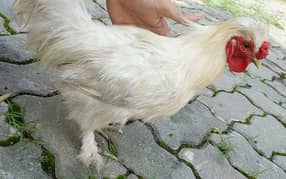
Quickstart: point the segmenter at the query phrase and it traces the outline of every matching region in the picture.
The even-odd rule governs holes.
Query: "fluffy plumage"
[[[130,26],[105,26],[92,21],[82,0],[16,0],[15,7],[18,17],[22,17],[28,32],[28,45],[33,51],[36,57],[40,59],[43,64],[55,66],[59,70],[58,81],[58,86],[64,98],[69,111],[69,117],[78,123],[83,136],[80,158],[87,166],[93,162],[100,166],[102,159],[98,152],[97,145],[93,134],[94,130],[101,131],[111,123],[117,123],[124,124],[129,118],[148,120],[155,117],[174,114],[188,102],[198,91],[213,82],[222,72],[227,62],[226,45],[232,37],[236,36],[252,41],[254,45],[253,54],[258,51],[262,43],[267,40],[267,32],[262,24],[252,19],[246,18],[240,18],[229,20],[213,26],[197,27],[184,35],[174,38],[160,36],[146,30]],[[236,41],[231,44],[237,45]]]

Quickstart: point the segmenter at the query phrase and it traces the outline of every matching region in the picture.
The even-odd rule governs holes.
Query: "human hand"
[[[111,18],[112,24],[133,25],[147,29],[148,29],[158,34],[163,35],[169,36],[170,34],[169,29],[167,23],[163,17],[168,17],[174,20],[179,23],[185,23],[189,21],[189,20],[193,21],[197,21],[201,19],[201,15],[193,15],[185,13],[180,10],[169,0],[107,0],[107,4],[108,12]]]

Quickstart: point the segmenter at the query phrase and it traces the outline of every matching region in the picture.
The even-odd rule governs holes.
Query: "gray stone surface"
[[[249,75],[253,78],[264,80],[272,80],[274,76],[275,77],[277,78],[279,76],[264,65],[259,69],[258,69],[253,65],[251,65],[249,66],[247,71]],[[262,63],[264,63],[263,61]]]
[[[241,124],[238,123],[234,125],[234,129],[238,131],[242,134],[248,138],[248,140],[252,142],[252,145],[255,145],[257,149],[263,153],[263,154],[269,158],[271,157],[273,151],[277,152],[286,153],[286,131],[284,126],[274,118],[270,116],[266,116],[268,117],[254,117],[254,119],[252,119],[252,123],[251,125],[247,125]]]
[[[276,155],[275,155],[273,159],[274,162],[282,168],[283,168],[285,172],[286,170],[286,156]]]
[[[258,115],[263,113],[263,112],[254,106],[242,95],[238,93],[232,93],[234,94],[227,93],[221,92],[223,93],[216,94],[218,95],[212,98],[204,96],[201,96],[197,99],[212,108],[216,114],[218,116],[222,118],[227,122],[236,121],[243,121],[248,117],[253,114],[254,114]]]
[[[103,18],[107,18],[109,17],[107,12],[101,8],[100,7],[98,4],[99,3],[96,3],[90,0],[85,0],[89,13],[91,14],[93,19]]]
[[[269,82],[262,82],[258,80],[253,79],[249,79],[247,80],[248,88],[250,88],[254,91],[259,92],[265,96],[265,97],[274,102],[277,104],[281,103],[285,103],[286,101],[286,97],[283,96],[276,91],[278,90],[274,90],[274,88],[266,84]],[[239,90],[242,91],[244,90]],[[241,87],[240,89],[242,89]],[[244,91],[246,91],[245,89]]]
[[[19,179],[17,178],[26,179],[37,178],[42,179],[46,179],[50,178],[42,169],[39,160],[41,153],[42,152],[40,147],[34,144],[30,143],[29,144],[25,143],[19,143],[12,146],[6,147],[0,147],[0,178],[7,179]]]
[[[185,178],[192,179],[190,178],[195,178],[193,174],[191,169],[184,164],[179,162],[177,158],[155,143],[153,136],[149,129],[139,122],[135,122],[125,127],[124,126],[123,134],[115,134],[111,136],[112,141],[114,142],[118,150],[119,156],[119,160],[124,163],[127,167],[131,169],[137,174],[146,178],[150,178],[163,179],[168,178],[172,179]]]
[[[24,92],[40,94],[44,95],[55,91],[54,84],[51,79],[53,79],[51,77],[54,73],[51,71],[46,70],[42,70],[39,68],[39,64],[35,64],[23,65],[23,66],[6,63],[0,62],[0,77],[1,75],[0,82],[0,94],[11,93],[19,93]]]
[[[282,121],[286,123],[286,113],[285,109],[280,106],[272,101],[271,99],[267,98],[264,94],[260,92],[255,90],[243,89],[242,88],[238,90],[240,91],[245,95],[250,98],[253,103],[257,106],[261,108],[265,112],[273,115],[277,117]]]
[[[222,90],[232,92],[234,88],[238,86],[242,86],[246,84],[246,81],[249,77],[245,74],[236,74],[232,73],[228,70],[226,69],[224,73],[215,81],[213,85],[215,90]]]
[[[128,175],[127,179],[138,179],[138,177],[136,175],[132,174],[130,175]]]
[[[200,177],[204,179],[225,179],[229,178],[234,179],[245,179],[246,177],[241,174],[233,168],[232,167],[224,156],[221,151],[211,145],[207,145],[207,146],[201,149],[197,149],[185,148],[180,151],[179,156],[181,158],[193,164],[198,172]]]
[[[109,159],[107,163],[104,168],[105,168],[102,175],[105,177],[114,178],[119,177],[117,176],[124,175],[127,171],[127,169],[125,168],[119,163],[118,162],[111,159]]]
[[[234,166],[240,170],[244,171],[248,176],[252,176],[259,177],[259,179],[268,179],[273,178],[278,179],[282,179],[286,178],[286,173],[280,168],[269,160],[265,158],[260,156],[251,146],[247,141],[247,140],[237,133],[234,132],[227,135],[223,135],[224,140],[228,142],[233,149],[233,150],[228,153],[227,155],[230,163]],[[220,143],[221,139],[218,135],[214,135],[210,138],[216,143]]]
[[[151,124],[156,127],[162,140],[170,147],[175,150],[179,148],[183,144],[189,144],[196,145],[200,144],[207,135],[211,130],[213,128],[218,128],[223,131],[227,128],[226,124],[214,117],[207,107],[198,101],[194,101],[193,103],[187,105],[176,114],[168,118],[161,118],[155,119],[150,121]]]
[[[27,61],[33,59],[32,54],[27,48],[25,45],[26,41],[26,35],[24,34],[17,34],[19,35],[7,36],[0,36],[0,62],[2,58],[3,59],[7,59],[19,62]]]
[[[286,87],[284,82],[284,84],[279,81],[278,81],[274,80],[276,81],[267,82],[265,82],[274,88],[278,91],[279,91],[279,93],[285,97],[286,97],[286,89],[285,91]]]
[[[269,56],[266,58],[269,60],[279,67],[285,71],[286,71],[286,60],[285,58],[286,54],[285,50],[279,47],[275,47],[277,48],[271,48],[270,51]]]

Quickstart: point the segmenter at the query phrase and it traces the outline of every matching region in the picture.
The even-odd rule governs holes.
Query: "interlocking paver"
[[[266,157],[270,158],[272,154],[272,152],[276,151],[277,152],[286,153],[286,132],[285,127],[274,118],[270,116],[265,116],[267,117],[254,117],[251,122],[251,125],[247,125],[241,124],[238,123],[234,125],[234,129],[238,131],[249,139],[256,148],[262,152]]]
[[[225,121],[229,123],[232,121],[243,121],[251,115],[259,115],[263,114],[263,112],[250,103],[244,96],[238,93],[226,93],[222,92],[218,94],[216,95],[218,96],[212,97],[201,96],[197,99],[207,105],[214,110],[215,114],[219,117],[222,117]]]
[[[112,141],[113,141],[117,148],[119,156],[119,160],[123,162],[127,166],[131,169],[137,174],[146,178],[152,178],[161,179],[168,178],[173,179],[184,178],[188,178],[190,179],[195,178],[191,169],[186,165],[182,163],[174,156],[156,144],[152,134],[150,130],[140,122],[135,122],[131,124],[124,127],[123,134],[115,134],[111,136]]]
[[[221,151],[211,145],[207,145],[206,147],[199,149],[195,149],[185,148],[179,153],[179,157],[192,163],[198,172],[200,177],[204,179],[220,179],[224,178],[241,179],[245,179],[246,177],[234,169],[229,163]]]
[[[39,158],[41,154],[41,148],[38,146],[32,143],[26,143],[22,142],[24,143],[18,143],[12,146],[6,147],[0,147],[0,178],[6,179],[19,178],[27,179],[32,178],[50,179],[52,177],[50,177],[42,170],[41,165],[39,161]]]
[[[155,126],[159,133],[159,135],[166,144],[175,150],[179,148],[180,145],[185,144],[199,145],[213,128],[218,128],[223,131],[227,128],[226,124],[216,118],[209,110],[206,106],[199,102],[195,101],[192,103],[187,105],[181,110],[176,114],[170,117],[166,118],[160,118],[150,121],[151,124]]]
[[[232,148],[232,150],[228,152],[227,156],[231,164],[248,175],[248,176],[257,177],[261,179],[268,179],[273,178],[278,179],[282,179],[286,178],[286,173],[280,168],[279,167],[263,157],[260,156],[251,146],[247,141],[247,140],[240,135],[234,132],[227,135],[223,135],[224,140],[227,141]],[[216,141],[214,142],[218,144],[221,143],[221,138],[217,135],[213,135],[211,139],[211,140]]]

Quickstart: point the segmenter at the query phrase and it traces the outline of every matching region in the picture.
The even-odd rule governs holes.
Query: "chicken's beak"
[[[261,60],[259,60],[255,58],[253,60],[252,58],[252,63],[254,63],[254,64],[257,68],[257,69],[261,68],[262,64]]]

